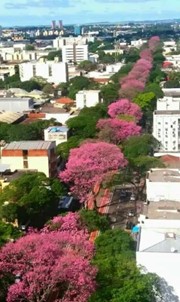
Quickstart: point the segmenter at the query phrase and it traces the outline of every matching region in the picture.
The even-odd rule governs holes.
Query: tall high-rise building
[[[63,23],[61,19],[60,21],[59,19],[58,24],[59,29],[63,29]]]
[[[55,30],[56,26],[56,21],[54,19],[51,23],[51,26],[52,30]]]
[[[74,34],[78,36],[79,35],[81,35],[81,26],[77,25],[75,26],[74,27]]]
[[[161,99],[157,99],[157,107],[153,115],[153,135],[160,143],[159,150],[158,148],[158,153],[171,153],[180,152],[180,96],[165,96]],[[174,89],[176,94],[178,94],[178,90]],[[163,93],[166,90],[164,89]]]

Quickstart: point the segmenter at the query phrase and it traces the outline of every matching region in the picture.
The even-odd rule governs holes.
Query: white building
[[[138,238],[136,257],[137,264],[141,267],[142,271],[147,272],[156,273],[161,279],[161,285],[163,292],[163,302],[180,302],[180,285],[179,287],[180,274],[180,220],[173,220],[145,219],[143,223],[140,228],[140,232]]]
[[[34,105],[34,103],[32,99],[30,98],[12,98],[2,97],[4,98],[0,98],[0,111],[16,112],[21,112],[21,113],[25,111],[29,111],[33,109]]]
[[[68,137],[69,129],[65,126],[53,126],[44,130],[44,140],[47,141],[55,141],[57,147],[57,145],[67,141]]]
[[[89,42],[94,42],[95,40],[95,38],[91,36],[81,36],[75,37],[72,36],[68,37],[57,37],[57,38],[53,40],[53,47],[57,49],[62,49],[63,46],[67,45],[71,45],[75,44],[84,45],[88,43]]]
[[[81,109],[85,107],[90,107],[95,106],[99,103],[101,102],[100,95],[100,90],[81,90],[83,91],[79,91],[76,95],[76,107],[77,109]]]
[[[166,61],[170,62],[171,64],[172,62],[173,67],[178,70],[180,69],[180,55],[166,55]]]
[[[67,82],[68,80],[68,71],[67,64],[65,63],[53,61],[48,61],[44,60],[42,61],[38,61],[23,63],[19,65],[20,77],[20,78],[22,82],[30,80],[31,78],[39,76],[44,78],[45,79],[50,83],[58,84],[63,82]]]
[[[41,57],[46,56],[48,55],[49,51],[45,50],[41,50],[37,49],[38,50],[27,51],[23,49],[17,49],[13,47],[2,47],[4,48],[0,48],[0,54],[4,61],[13,61],[19,62],[26,61],[39,60]]]
[[[68,63],[78,63],[85,60],[88,60],[88,45],[79,45],[74,43],[73,45],[66,45],[62,47],[62,61]]]
[[[164,169],[160,169],[156,168],[158,169],[151,169],[147,174],[146,183],[146,187],[147,201],[149,202],[153,201],[156,202],[165,200],[172,201],[176,201],[180,202],[180,195],[176,193],[180,191],[180,170],[176,169],[170,169],[168,168]]]
[[[153,136],[160,142],[160,146],[157,154],[154,155],[168,154],[176,152],[180,152],[180,96],[174,97],[165,96],[164,98],[160,99],[158,99],[157,103],[157,107],[153,115]]]
[[[164,44],[163,47],[163,53],[166,54],[171,53],[169,52],[175,51],[177,50],[177,46],[176,41],[171,40],[169,41],[164,41],[163,44]]]
[[[141,39],[137,40],[132,40],[131,42],[131,46],[138,48],[140,48],[143,44],[147,43],[147,40],[144,40]]]
[[[10,170],[13,172],[17,170],[35,170],[39,172],[43,172],[47,177],[53,177],[57,175],[57,157],[55,151],[55,142],[43,141],[21,141],[17,142],[12,142],[4,146],[1,153],[1,163],[6,164],[10,166]]]

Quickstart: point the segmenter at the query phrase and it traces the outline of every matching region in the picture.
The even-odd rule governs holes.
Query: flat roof
[[[32,99],[33,98],[21,97],[23,98],[19,97],[14,97],[10,98],[12,97],[7,98],[5,97],[0,97],[0,101],[11,102],[18,102],[16,101],[20,102],[18,101],[25,102],[26,102]]]
[[[50,127],[47,129],[49,133],[66,132],[70,129],[68,127],[64,126],[53,126],[51,127]]]
[[[172,201],[164,200],[162,201],[157,201],[159,202],[152,201],[148,204],[144,204],[143,207],[143,212],[142,214],[146,216],[149,219],[154,219],[161,220],[159,219],[170,220],[180,220],[180,202],[176,201]]]
[[[17,142],[15,141],[5,145],[4,150],[41,150],[50,149],[53,145],[54,147],[54,143],[50,141],[19,141]]]
[[[167,169],[153,169],[148,172],[148,174],[147,179],[151,182],[180,182],[180,170],[176,169],[169,169],[165,168]]]

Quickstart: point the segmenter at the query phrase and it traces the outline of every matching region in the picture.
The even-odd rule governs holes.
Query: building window
[[[24,169],[28,169],[28,162],[29,161],[25,160],[23,162],[23,167]]]
[[[36,67],[37,66],[33,65],[33,77],[37,76],[36,75]]]
[[[48,66],[49,77],[53,76],[52,75],[52,66]]]

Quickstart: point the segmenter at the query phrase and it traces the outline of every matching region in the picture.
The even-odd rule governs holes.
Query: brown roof
[[[63,104],[70,104],[74,103],[74,100],[71,99],[67,97],[61,97],[63,98],[56,99],[56,103]]]
[[[170,168],[174,168],[179,169],[180,167],[180,157],[171,155],[166,154],[168,155],[164,155],[160,157],[163,163]]]

